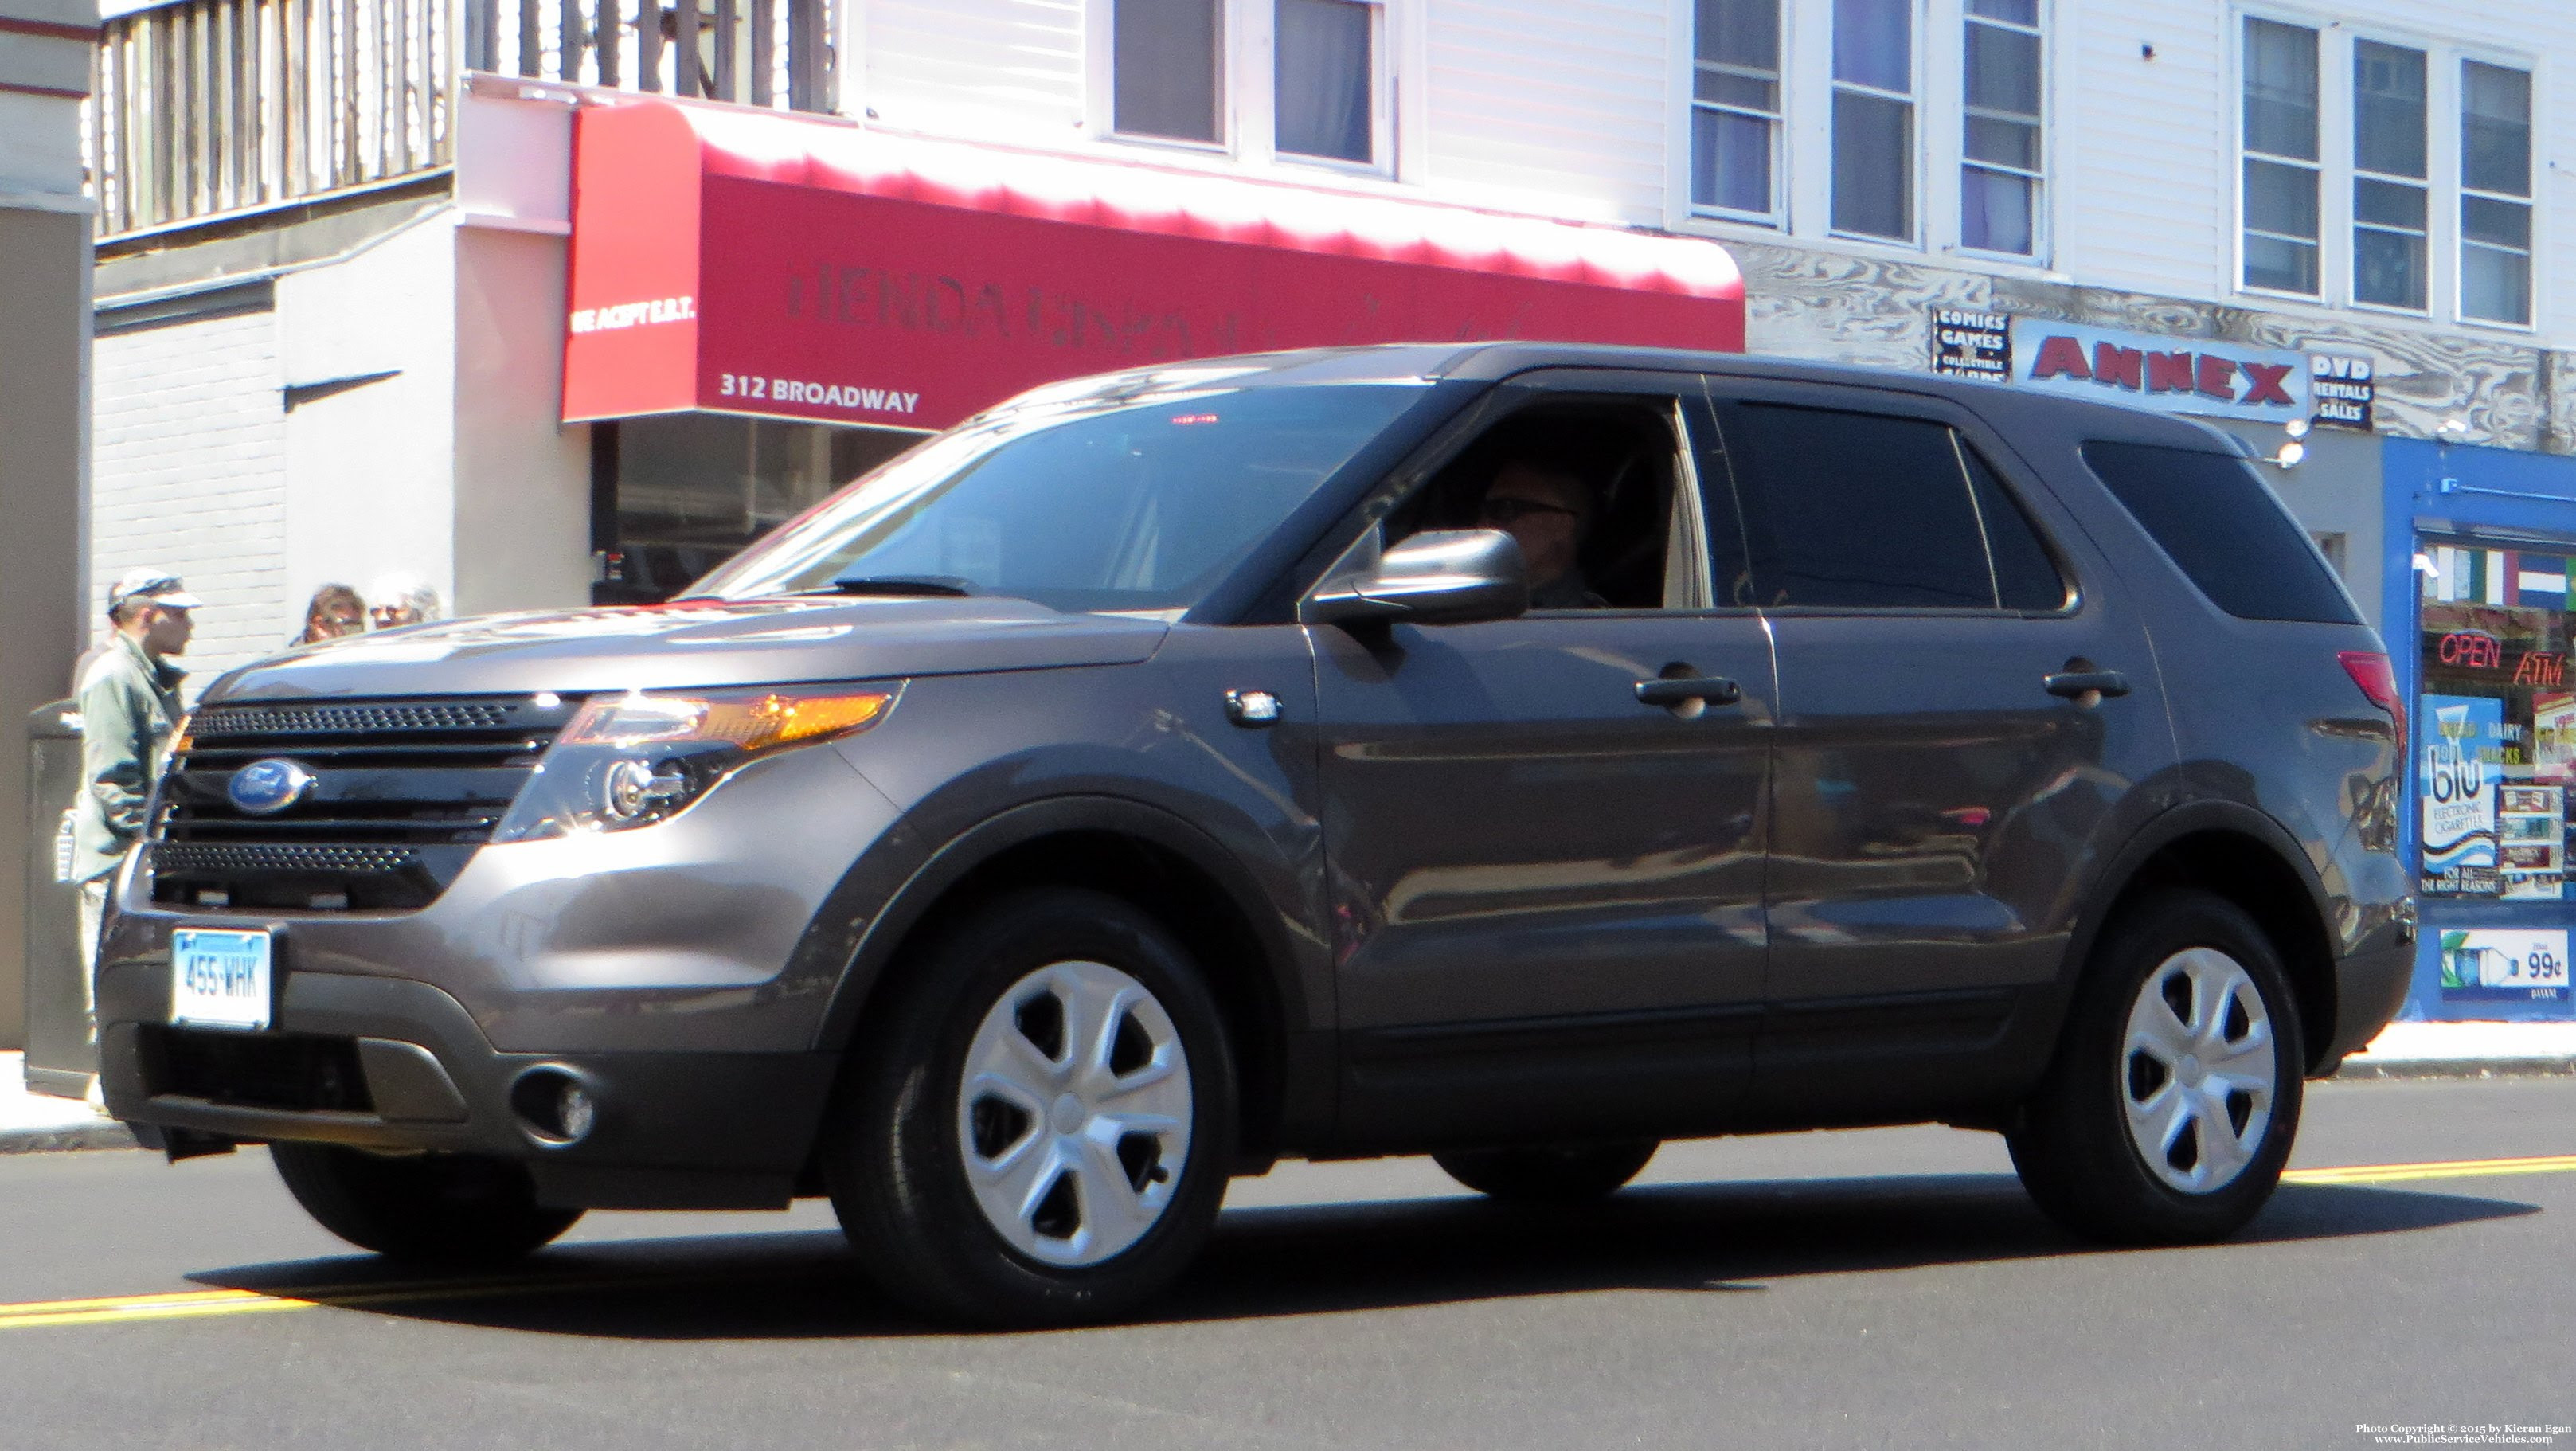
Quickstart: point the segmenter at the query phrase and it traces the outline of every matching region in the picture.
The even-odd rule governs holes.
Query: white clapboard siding
[[[1083,0],[870,0],[864,19],[865,106],[890,125],[967,135],[997,136],[1037,145],[1071,144],[1083,135],[1076,125],[1084,116]]]
[[[186,661],[197,689],[228,668],[279,650],[292,625],[285,587],[285,471],[276,314],[261,311],[100,336],[94,350],[91,576],[94,596],[85,606],[94,627],[103,632],[104,593],[123,572],[140,565],[176,572],[205,603]]]
[[[2083,284],[2203,300],[2222,296],[2233,264],[2235,126],[2230,11],[2205,0],[2060,0],[2049,50],[2059,68],[2052,99],[2057,268]]]
[[[1425,54],[1423,121],[1428,186],[1457,200],[1483,200],[1588,219],[1660,224],[1664,214],[1664,170],[1674,112],[1668,97],[1667,67],[1670,23],[1664,5],[1641,0],[1424,0]]]

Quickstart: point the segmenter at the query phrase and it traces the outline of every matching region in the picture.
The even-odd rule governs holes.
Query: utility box
[[[82,980],[84,969],[79,933],[79,886],[73,879],[73,833],[82,775],[82,729],[76,700],[64,699],[39,708],[28,717],[29,787],[29,843],[25,919],[26,1085],[33,1092],[81,1098],[96,1070],[96,1054]]]

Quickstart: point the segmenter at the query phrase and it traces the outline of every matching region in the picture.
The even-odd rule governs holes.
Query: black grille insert
[[[146,1069],[151,1093],[202,1099],[220,1105],[301,1112],[324,1111],[372,1113],[374,1108],[353,1038],[314,1035],[257,1033],[152,1026],[145,1028]]]
[[[412,908],[434,901],[503,820],[540,757],[579,705],[550,695],[209,706],[193,716],[166,778],[150,856],[156,900],[221,909]],[[236,808],[227,790],[239,768],[270,757],[290,761],[313,777],[309,787],[285,808],[262,815]]]

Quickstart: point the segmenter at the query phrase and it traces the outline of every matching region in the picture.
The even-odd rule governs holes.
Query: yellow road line
[[[486,1280],[414,1281],[267,1291],[228,1289],[0,1304],[0,1331],[43,1326],[136,1322],[375,1305],[413,1301],[482,1298],[563,1290],[630,1288],[697,1282],[705,1276],[658,1275],[619,1279],[598,1277]]]
[[[0,1304],[0,1330],[103,1323],[133,1323],[422,1301],[494,1297],[545,1292],[653,1287],[703,1282],[716,1276],[667,1274],[616,1278],[604,1276],[396,1281],[266,1291],[232,1288]],[[2537,1156],[2302,1169],[2285,1172],[2283,1181],[2311,1185],[2360,1185],[2444,1179],[2576,1172],[2576,1155]]]
[[[2576,1172],[2576,1154],[2511,1158],[2432,1162],[2292,1170],[2283,1174],[2284,1181],[2308,1184],[2367,1184],[2421,1180]]]

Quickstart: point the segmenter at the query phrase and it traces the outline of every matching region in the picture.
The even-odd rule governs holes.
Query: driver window
[[[1621,398],[1549,402],[1519,410],[1493,425],[1427,482],[1390,520],[1390,541],[1428,530],[1491,528],[1513,533],[1529,566],[1533,611],[1596,609],[1707,609],[1706,550],[1677,405],[1673,399]]]

